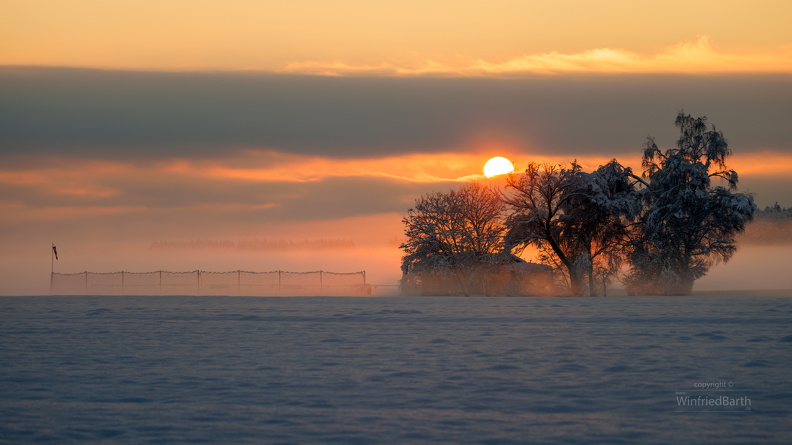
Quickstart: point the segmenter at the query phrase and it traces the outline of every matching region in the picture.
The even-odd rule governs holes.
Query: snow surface
[[[679,298],[323,298],[56,296],[50,297],[0,297],[0,442],[67,442],[102,441],[118,443],[179,442],[269,443],[608,443],[791,443],[792,434],[792,298],[735,296]],[[712,407],[679,407],[676,397],[680,394],[749,397],[752,405],[713,413]],[[724,388],[701,390],[701,384],[729,382]]]

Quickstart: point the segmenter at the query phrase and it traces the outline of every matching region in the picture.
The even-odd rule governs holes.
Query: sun
[[[484,167],[484,175],[489,178],[498,175],[510,173],[514,171],[514,167],[511,161],[503,157],[498,156],[492,158],[487,161]]]

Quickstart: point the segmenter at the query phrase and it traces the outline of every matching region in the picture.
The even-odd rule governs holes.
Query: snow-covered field
[[[792,443],[792,297],[728,296],[683,298],[325,298],[50,296],[44,297],[0,297],[0,442],[106,442],[341,443],[608,443]]]

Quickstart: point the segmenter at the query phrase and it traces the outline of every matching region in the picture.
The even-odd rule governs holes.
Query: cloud
[[[188,158],[224,159],[243,150],[268,150],[296,155],[354,159],[399,156],[409,153],[478,153],[489,150],[521,151],[549,155],[614,155],[637,151],[648,133],[672,142],[675,136],[674,117],[681,108],[695,115],[708,115],[740,150],[785,149],[789,146],[786,129],[792,95],[792,79],[787,75],[723,75],[701,76],[663,75],[538,76],[516,79],[346,78],[277,75],[258,73],[162,73],[7,67],[0,69],[0,156],[51,155],[137,162],[141,160]]]
[[[131,163],[119,161],[86,161],[82,159],[61,159],[58,165],[46,158],[40,158],[42,165],[12,166],[0,167],[0,203],[6,224],[17,224],[78,219],[88,222],[91,218],[122,215],[129,220],[156,218],[166,220],[175,214],[192,215],[198,225],[211,221],[221,225],[220,221],[293,221],[342,218],[347,216],[405,212],[419,195],[435,190],[447,190],[460,181],[485,180],[481,174],[482,165],[490,155],[501,154],[510,157],[519,169],[531,162],[569,163],[573,157],[538,155],[524,152],[467,154],[413,154],[356,159],[340,159],[265,151],[249,150],[224,159],[184,159]],[[792,163],[792,153],[766,152],[738,153],[728,163],[741,174],[743,185],[763,194],[773,189],[766,185],[785,177]],[[608,156],[575,156],[585,170],[591,171],[610,160]],[[618,158],[622,163],[640,171],[639,153]]]
[[[645,56],[621,49],[603,48],[572,54],[551,53],[521,56],[502,63],[494,63],[481,60],[468,69],[474,73],[500,75],[532,73],[675,73],[679,74],[736,73],[792,73],[792,51],[788,48],[784,48],[775,53],[756,54],[752,53],[721,53],[714,50],[706,37],[701,37],[697,42],[683,42],[668,48],[664,51],[655,55]]]
[[[55,168],[44,158],[45,167],[0,167],[0,204],[6,217],[4,222],[24,223],[79,218],[87,222],[90,218],[125,213],[129,219],[162,218],[177,212],[194,215],[203,214],[194,225],[199,225],[208,220],[229,219],[274,221],[323,219],[401,211],[409,205],[413,196],[433,187],[447,188],[460,179],[429,175],[432,166],[437,166],[437,175],[456,171],[470,175],[470,166],[480,167],[481,159],[441,155],[432,160],[430,155],[399,158],[351,160],[327,159],[268,152],[248,152],[244,156],[222,160],[180,160],[131,164],[118,161],[85,162],[81,159],[65,159]]]
[[[276,72],[284,74],[290,74],[339,77],[346,76],[428,76],[449,77],[468,74],[468,70],[463,69],[458,71],[451,66],[431,60],[427,60],[416,66],[401,66],[391,63],[384,63],[373,65],[356,65],[338,61],[332,62],[309,61],[297,62],[290,62]]]
[[[781,47],[771,52],[720,52],[714,49],[707,37],[703,36],[693,42],[681,42],[653,55],[643,55],[620,48],[600,48],[569,54],[554,52],[523,55],[500,62],[479,59],[466,65],[451,65],[428,60],[421,64],[409,66],[401,66],[385,63],[377,65],[353,65],[341,62],[324,63],[317,61],[293,62],[278,70],[283,73],[334,76],[431,76],[454,77],[458,76],[491,77],[537,74],[586,73],[630,74],[645,73],[705,74],[711,73],[792,73],[792,47]]]
[[[365,158],[359,159],[323,157],[286,153],[270,150],[245,150],[225,159],[203,160],[180,159],[161,167],[167,172],[205,178],[265,182],[313,182],[336,177],[371,177],[423,183],[453,182],[471,179],[481,168],[481,163],[487,159],[480,154],[450,153],[424,154],[408,154]]]

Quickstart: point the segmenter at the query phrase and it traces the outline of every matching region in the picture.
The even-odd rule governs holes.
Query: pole
[[[54,258],[55,246],[53,242],[50,250],[51,256],[51,271],[50,284],[50,288],[51,294],[53,293],[54,277]]]

